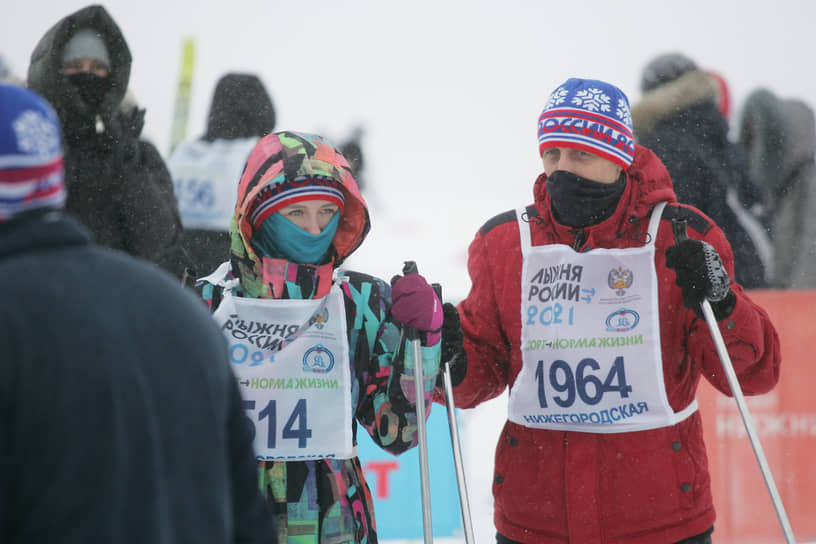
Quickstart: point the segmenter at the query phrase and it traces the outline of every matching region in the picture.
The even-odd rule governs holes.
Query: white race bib
[[[257,137],[230,140],[218,139],[211,142],[199,140],[180,144],[166,162],[172,177],[176,199],[184,229],[200,229],[227,232],[234,212],[237,195],[237,188],[246,160],[257,142]]]
[[[356,455],[352,435],[351,381],[345,310],[341,288],[335,284],[327,296],[319,300],[288,300],[243,298],[233,296],[228,285],[224,290],[224,297],[213,315],[228,341],[231,362],[238,379],[246,412],[255,425],[254,447],[259,460],[301,460],[325,458],[350,458]]]
[[[522,275],[521,311],[521,343],[523,366],[510,391],[508,419],[526,427],[600,433],[630,432],[673,425],[691,415],[697,408],[696,401],[677,414],[669,404],[665,389],[661,351],[654,241],[665,202],[653,209],[649,230],[649,242],[643,247],[624,249],[595,249],[581,254],[564,244],[531,246],[529,224],[519,219],[524,261]]]

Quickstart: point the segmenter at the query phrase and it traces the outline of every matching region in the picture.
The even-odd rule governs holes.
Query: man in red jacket
[[[701,421],[694,395],[702,375],[727,396],[731,392],[699,304],[706,297],[712,305],[744,394],[762,394],[778,382],[780,359],[779,339],[766,313],[734,282],[733,253],[723,233],[704,213],[677,201],[669,174],[655,154],[633,142],[628,98],[619,88],[601,81],[572,78],[558,87],[551,95],[538,121],[539,147],[545,169],[534,184],[534,204],[496,216],[481,227],[469,249],[470,294],[459,305],[467,371],[455,394],[457,407],[470,408],[510,389],[507,419],[496,450],[493,490],[498,543],[614,543],[645,544],[710,542],[715,518]],[[675,244],[671,227],[674,219],[687,222],[689,239]],[[446,345],[451,348],[451,319],[445,329]]]

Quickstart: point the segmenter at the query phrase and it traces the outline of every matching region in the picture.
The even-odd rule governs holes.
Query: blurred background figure
[[[729,140],[729,127],[725,114],[731,109],[724,78],[700,69],[694,61],[679,53],[668,53],[657,56],[644,67],[641,78],[642,99],[632,109],[635,137],[638,143],[653,150],[665,165],[670,174],[679,201],[700,209],[722,228],[733,249],[735,260],[735,280],[746,288],[767,287],[773,265],[770,239],[763,223],[764,204],[749,175],[746,161],[739,147]]]
[[[56,110],[62,124],[65,143],[66,184],[68,191],[67,210],[86,226],[100,245],[155,262],[177,242],[181,227],[169,173],[159,152],[151,143],[141,139],[145,109],[121,107],[129,82],[132,59],[127,43],[117,24],[101,5],[92,5],[79,10],[58,21],[40,40],[33,51],[28,72],[28,86],[46,98]]]
[[[240,178],[247,158],[259,139],[273,131],[277,122],[273,103],[262,81],[255,74],[227,73],[219,79],[212,97],[205,134],[199,139],[183,142],[176,146],[168,160],[183,227],[180,246],[168,256],[162,265],[185,282],[208,274],[229,259],[230,243],[229,229],[236,202],[236,180]]]
[[[24,86],[25,82],[20,78],[15,75],[2,54],[0,54],[0,83],[8,84],[12,84],[20,86]]]
[[[363,153],[362,141],[364,136],[364,130],[362,126],[355,126],[352,130],[348,138],[341,142],[339,146],[340,151],[346,158],[352,170],[352,173],[358,183],[358,187],[362,193],[365,193],[367,188],[364,177],[365,163]]]
[[[780,98],[767,89],[760,88],[752,92],[746,100],[740,115],[739,143],[746,154],[751,175],[767,199],[775,252],[775,270],[773,287],[807,289],[816,287],[816,168],[814,164],[814,152],[816,148],[816,126],[813,109],[801,100]]]

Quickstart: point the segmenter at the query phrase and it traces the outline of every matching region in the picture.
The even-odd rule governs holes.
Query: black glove
[[[681,288],[684,307],[694,310],[697,315],[702,318],[701,304],[704,299],[708,299],[717,320],[721,320],[729,316],[733,312],[736,302],[736,296],[730,288],[731,279],[728,275],[716,250],[708,243],[692,239],[685,239],[673,246],[669,246],[666,251],[666,266],[676,271],[676,284]]]
[[[442,325],[441,366],[436,383],[436,387],[444,387],[443,371],[445,363],[449,362],[452,386],[456,387],[464,380],[467,367],[467,359],[463,344],[463,335],[460,318],[456,307],[450,303],[443,303],[444,320]]]

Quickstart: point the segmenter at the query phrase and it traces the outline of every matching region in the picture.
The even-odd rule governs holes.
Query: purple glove
[[[429,346],[435,345],[439,342],[444,315],[442,305],[434,290],[419,273],[409,273],[403,276],[395,276],[392,280],[392,303],[391,314],[394,319],[404,325],[418,331],[426,333],[424,345]]]

